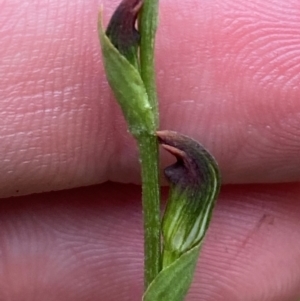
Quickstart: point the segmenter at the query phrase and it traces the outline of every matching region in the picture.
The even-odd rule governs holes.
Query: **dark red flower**
[[[106,33],[112,43],[119,51],[122,54],[126,57],[133,54],[131,53],[136,50],[139,43],[140,37],[139,33],[135,27],[136,20],[143,3],[142,0],[123,0],[119,5],[115,11],[111,19],[107,28]]]

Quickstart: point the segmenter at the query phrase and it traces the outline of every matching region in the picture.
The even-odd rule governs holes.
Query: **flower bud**
[[[156,122],[144,83],[140,75],[137,57],[138,39],[138,34],[134,26],[138,12],[142,4],[141,0],[123,0],[113,15],[105,33],[102,23],[102,15],[100,10],[98,28],[104,66],[109,84],[122,110],[129,127],[130,132],[136,137],[147,134],[155,134]]]
[[[137,54],[140,37],[139,32],[136,30],[135,25],[138,13],[142,6],[142,0],[123,0],[119,5],[115,11],[112,17],[106,30],[106,34],[112,43],[119,51],[123,55],[134,65],[137,66]]]
[[[165,175],[170,183],[170,191],[166,209],[164,214],[163,221],[162,230],[164,242],[163,259],[163,266],[167,266],[186,252],[195,246],[201,243],[208,227],[215,201],[219,192],[220,184],[220,179],[218,167],[216,161],[204,147],[194,140],[186,136],[170,131],[159,131],[157,134],[159,141],[165,149],[176,157],[177,162],[165,169]]]

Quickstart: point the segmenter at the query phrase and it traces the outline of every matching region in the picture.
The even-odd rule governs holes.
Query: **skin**
[[[0,84],[0,160],[1,164],[0,241],[0,300],[132,300],[140,300],[142,292],[142,230],[140,188],[129,183],[139,184],[139,168],[135,143],[128,133],[121,113],[105,81],[96,30],[97,12],[102,3],[105,8],[105,16],[110,16],[118,1],[23,1],[11,0],[0,3],[0,73],[2,77]],[[163,0],[160,7],[160,25],[157,37],[157,65],[161,128],[179,131],[200,141],[213,153],[220,164],[224,185],[214,215],[189,296],[188,301],[205,300],[294,301],[300,296],[300,218],[300,101],[300,66],[299,5],[297,0],[249,1],[222,0],[207,1],[189,0],[183,1]],[[24,196],[12,199],[7,197],[62,189],[62,191]],[[98,185],[84,188],[66,189],[94,184]],[[164,155],[163,165],[171,159]]]

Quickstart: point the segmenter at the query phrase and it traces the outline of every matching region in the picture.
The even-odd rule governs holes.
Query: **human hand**
[[[125,123],[108,87],[103,72],[96,29],[98,3],[91,1],[78,2],[56,1],[37,1],[25,2],[11,1],[1,3],[0,31],[1,51],[1,135],[1,197],[103,183],[108,180],[116,182],[92,187],[20,197],[16,199],[3,199],[0,206],[1,222],[0,248],[2,271],[0,281],[0,300],[139,300],[142,293],[142,236],[140,194],[138,187],[119,183],[139,183],[139,170],[135,143],[127,132]],[[212,225],[204,245],[194,283],[187,300],[294,300],[300,296],[299,243],[300,180],[300,138],[299,71],[300,65],[298,23],[300,12],[296,1],[247,2],[230,0],[205,3],[193,0],[178,3],[166,0],[161,2],[160,23],[157,39],[157,62],[159,97],[161,112],[161,129],[177,130],[196,139],[206,146],[217,159],[221,168],[224,184],[233,184],[224,188],[214,214]],[[104,1],[105,14],[109,14],[118,2]]]

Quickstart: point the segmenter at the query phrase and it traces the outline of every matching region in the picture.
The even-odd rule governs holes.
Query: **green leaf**
[[[102,24],[101,17],[100,15],[98,26],[100,40],[106,74],[109,83],[117,100],[121,107],[126,120],[129,126],[129,130],[134,136],[138,136],[142,134],[155,134],[155,120],[150,103],[149,102],[145,87],[138,70],[124,57],[112,43],[105,33]]]
[[[166,268],[161,271],[150,285],[145,293],[143,297],[143,301],[182,301],[184,298],[192,281],[193,276],[199,252],[200,246],[197,246],[187,252],[174,262]]]

